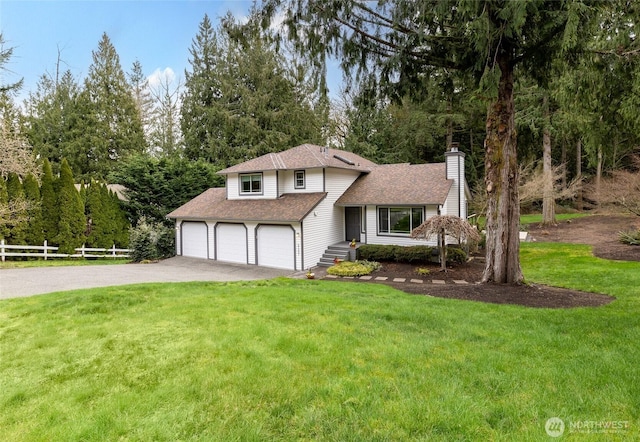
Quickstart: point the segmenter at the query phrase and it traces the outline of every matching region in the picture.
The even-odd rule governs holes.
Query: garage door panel
[[[258,227],[257,241],[258,265],[270,267],[289,269],[295,269],[295,261],[294,230],[288,225],[284,226],[265,225]]]
[[[183,222],[181,226],[181,241],[182,255],[187,257],[204,258],[204,259],[208,258],[208,246],[207,225],[203,222]]]
[[[233,262],[238,263],[247,264],[247,232],[246,227],[242,224],[218,224],[216,227],[216,258],[221,261]]]

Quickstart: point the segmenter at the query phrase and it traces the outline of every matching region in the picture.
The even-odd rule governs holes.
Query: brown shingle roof
[[[412,205],[435,204],[443,204],[453,183],[452,179],[446,179],[445,163],[422,164],[412,165],[407,163],[401,164],[381,165],[375,168],[370,173],[359,177],[335,203],[340,206],[369,204],[384,205],[391,205],[408,204]]]
[[[376,166],[376,164],[351,152],[328,148],[310,144],[304,144],[278,153],[270,153],[254,159],[229,167],[218,172],[219,174],[242,173],[272,170],[287,170],[331,167],[345,169],[349,169],[363,172],[367,172]]]
[[[276,199],[245,199],[227,200],[225,188],[211,188],[167,215],[168,218],[192,219],[207,219],[245,221],[262,221],[299,222],[318,204],[325,198],[326,193],[322,192],[316,193],[306,193],[284,194]]]

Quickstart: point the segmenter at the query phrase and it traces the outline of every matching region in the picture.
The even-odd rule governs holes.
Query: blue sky
[[[102,33],[106,32],[119,55],[123,71],[130,72],[133,61],[139,60],[146,76],[170,69],[180,78],[184,80],[184,70],[188,67],[189,49],[205,13],[216,26],[218,19],[229,10],[238,18],[246,16],[251,6],[251,1],[241,0],[114,0],[108,1],[76,0],[61,1],[11,0],[0,0],[0,27],[6,46],[14,48],[14,54],[6,68],[11,71],[1,73],[0,84],[9,83],[24,78],[24,86],[20,96],[24,97],[35,89],[40,76],[45,73],[54,74],[59,49],[61,56],[61,71],[70,70],[78,81],[83,80],[92,61],[92,51],[96,50]]]

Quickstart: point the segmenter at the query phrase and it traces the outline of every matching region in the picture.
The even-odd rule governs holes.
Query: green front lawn
[[[0,440],[23,441],[54,440],[284,440],[549,440],[544,428],[547,418],[561,417],[566,425],[565,435],[588,422],[625,424],[627,429],[613,434],[573,434],[575,440],[640,439],[640,303],[640,263],[609,262],[591,257],[586,246],[523,243],[522,262],[527,279],[612,294],[619,299],[605,307],[553,310],[488,304],[411,295],[377,284],[279,279],[260,282],[151,284],[71,292],[0,301]]]

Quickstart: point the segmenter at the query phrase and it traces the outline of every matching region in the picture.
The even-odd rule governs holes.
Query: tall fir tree
[[[271,152],[281,151],[292,146],[306,142],[323,143],[322,131],[326,118],[319,101],[310,98],[306,65],[290,62],[277,51],[277,46],[270,35],[259,28],[257,15],[252,14],[249,23],[241,26],[232,16],[225,17],[217,29],[213,28],[208,17],[204,17],[190,50],[191,72],[186,71],[185,91],[182,98],[181,125],[184,137],[185,156],[190,159],[203,159],[222,168]]]
[[[58,225],[58,234],[55,241],[59,247],[59,253],[74,253],[74,249],[82,245],[85,238],[84,234],[86,227],[84,209],[79,192],[75,186],[73,175],[68,162],[64,158],[61,165],[60,179],[59,179],[57,203],[60,211],[60,215]]]
[[[93,180],[85,188],[86,201],[85,204],[85,214],[87,219],[86,240],[87,247],[109,247],[111,242],[108,230],[109,214],[107,213],[103,204],[101,192],[102,185]]]
[[[88,168],[88,150],[80,140],[85,124],[85,112],[81,109],[78,99],[80,88],[71,72],[66,70],[60,79],[53,79],[47,75],[43,75],[39,80],[36,91],[30,94],[26,104],[26,119],[25,132],[36,154],[43,158],[47,158],[52,164],[53,173],[58,173],[60,169],[60,164],[63,157],[67,158],[73,170],[79,173],[83,170]]]
[[[6,184],[8,200],[9,204],[14,206],[21,205],[20,209],[13,212],[11,217],[9,234],[7,239],[12,244],[24,244],[25,240],[25,234],[28,221],[26,204],[24,206],[25,197],[22,183],[18,175],[12,172],[8,174]]]
[[[181,128],[184,139],[184,153],[187,158],[195,159],[201,158],[216,162],[208,153],[209,146],[222,136],[214,130],[218,126],[215,122],[218,117],[212,110],[214,102],[220,93],[221,87],[215,72],[220,54],[216,33],[207,14],[206,14],[199,26],[198,32],[189,50],[191,71],[185,70],[185,90],[182,96],[181,119]]]
[[[48,242],[53,243],[58,235],[58,223],[60,215],[56,192],[57,184],[53,175],[50,162],[45,158],[43,162],[43,171],[41,187],[40,189],[44,237]]]
[[[130,71],[127,75],[136,107],[144,132],[148,135],[152,117],[153,109],[153,98],[150,89],[149,82],[144,74],[142,65],[139,60],[135,60]]]
[[[119,57],[106,32],[98,43],[98,49],[93,52],[93,62],[84,83],[84,88],[79,98],[80,106],[84,113],[84,130],[79,140],[87,149],[87,164],[82,166],[79,172],[83,178],[91,177],[104,178],[119,161],[131,154],[144,152],[145,148],[145,141],[141,119],[129,84],[121,67]]]
[[[39,185],[36,178],[33,174],[29,174],[24,178],[23,183],[25,197],[28,203],[27,216],[28,214],[28,224],[25,233],[25,239],[27,244],[32,245],[39,245],[43,243],[44,237],[41,198]]]

